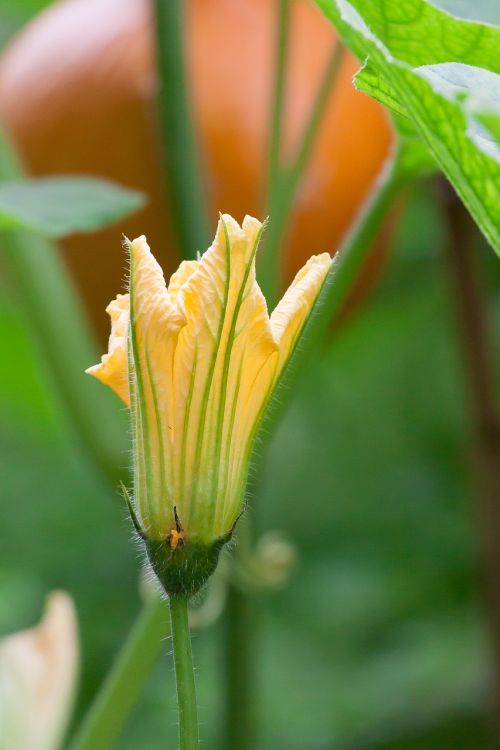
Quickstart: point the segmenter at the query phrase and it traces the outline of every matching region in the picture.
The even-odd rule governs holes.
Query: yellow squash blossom
[[[152,255],[144,236],[130,243],[130,293],[118,296],[107,308],[112,324],[108,353],[88,372],[112,388],[131,409],[133,441],[134,483],[133,512],[140,535],[149,542],[148,552],[166,547],[168,560],[184,565],[187,545],[203,548],[227,539],[242,509],[250,458],[256,433],[273,392],[294,349],[332,261],[327,253],[312,257],[296,277],[271,317],[255,277],[255,257],[264,225],[247,215],[241,228],[231,216],[221,216],[213,244],[198,260],[184,261],[166,286],[161,268]]]

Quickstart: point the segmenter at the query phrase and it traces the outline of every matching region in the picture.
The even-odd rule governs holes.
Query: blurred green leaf
[[[5,182],[0,184],[0,230],[24,228],[52,238],[58,238],[78,232],[91,232],[106,226],[139,209],[144,203],[144,196],[139,192],[102,179],[86,177],[47,177]]]
[[[326,14],[338,28],[347,44],[366,63],[356,77],[356,84],[363,91],[410,120],[441,168],[452,183],[494,249],[500,254],[500,146],[480,122],[481,112],[496,111],[500,95],[500,28],[455,18],[421,0],[316,0]]]

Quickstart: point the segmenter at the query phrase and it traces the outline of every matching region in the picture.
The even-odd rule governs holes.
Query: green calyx
[[[225,544],[230,540],[232,533],[230,532],[224,536],[217,539],[211,545],[187,540],[173,550],[168,540],[156,540],[143,537],[146,553],[152,568],[166,593],[170,597],[190,598],[202,588],[217,567],[220,553]]]
[[[190,539],[183,530],[175,507],[174,512],[176,525],[168,536],[163,539],[157,539],[149,537],[138,521],[126,487],[122,485],[123,494],[133,525],[138,536],[143,542],[149,562],[165,592],[169,597],[190,598],[202,588],[216,569],[221,551],[225,544],[229,542],[233,534],[234,526],[227,533],[208,544]]]

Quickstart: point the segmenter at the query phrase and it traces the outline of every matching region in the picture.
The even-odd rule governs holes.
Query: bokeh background
[[[259,747],[263,750],[489,750],[496,746],[488,730],[491,663],[487,617],[483,603],[480,542],[481,510],[471,469],[472,431],[470,397],[463,368],[454,298],[446,253],[447,227],[438,202],[435,182],[423,181],[407,190],[390,243],[389,257],[375,290],[334,330],[324,351],[308,365],[264,463],[259,507],[251,510],[259,530],[280,529],[297,549],[298,563],[285,588],[260,597],[261,612],[258,622]],[[23,305],[6,274],[0,280],[0,340],[2,344],[0,379],[0,634],[28,626],[38,619],[47,590],[63,587],[75,598],[79,618],[83,663],[75,724],[83,714],[140,608],[138,585],[140,562],[118,494],[114,498],[74,439],[58,398],[24,322]],[[123,749],[175,747],[174,676],[166,653],[154,672],[118,746]],[[222,651],[224,618],[194,636],[201,718],[205,748],[218,748],[221,714]],[[475,238],[478,279],[496,343],[500,340],[500,280],[494,255],[477,233]],[[0,6],[0,41],[2,45],[46,3],[40,0],[1,1]]]

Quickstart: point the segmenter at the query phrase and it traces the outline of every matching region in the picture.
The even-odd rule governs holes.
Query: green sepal
[[[179,597],[190,598],[202,588],[216,569],[221,551],[225,544],[229,542],[232,537],[238,518],[228,533],[217,539],[210,545],[184,540],[182,544],[172,550],[169,539],[161,540],[149,538],[137,519],[127,488],[121,483],[122,493],[135,530],[138,536],[143,542],[149,562],[164,590],[169,597]],[[180,523],[174,508],[178,530],[180,530]]]
[[[215,570],[217,566],[220,553],[225,544],[231,539],[232,531],[217,539],[210,545],[187,541],[182,545],[173,550],[168,540],[156,540],[142,537],[151,566],[166,593],[170,597],[184,597],[189,599],[201,589]]]

